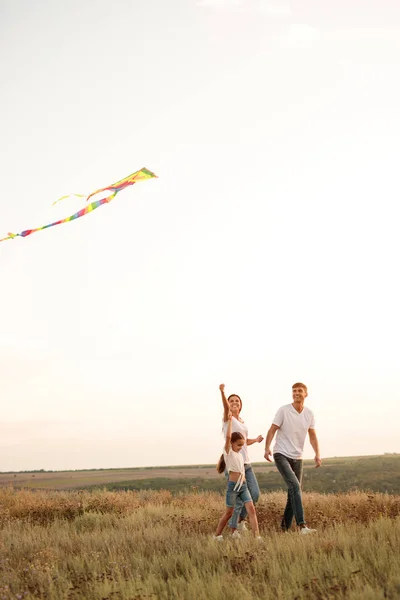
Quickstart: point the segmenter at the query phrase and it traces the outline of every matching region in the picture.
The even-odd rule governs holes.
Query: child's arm
[[[225,388],[225,384],[220,384],[219,388],[221,393],[222,400],[224,411],[224,422],[227,422],[230,411],[230,408],[226,398],[224,390]]]
[[[230,453],[229,452],[231,448],[231,444],[232,426],[232,415],[228,415],[228,426],[226,436],[225,444],[225,448],[224,448],[226,453]]]

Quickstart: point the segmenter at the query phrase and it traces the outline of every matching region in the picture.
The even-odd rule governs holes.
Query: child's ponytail
[[[218,472],[218,473],[222,474],[225,471],[226,465],[225,461],[224,456],[222,453],[221,456],[217,464],[216,468]]]

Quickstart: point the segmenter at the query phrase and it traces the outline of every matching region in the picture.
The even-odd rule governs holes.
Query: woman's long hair
[[[230,394],[228,398],[227,399],[228,404],[230,399],[231,398],[235,396],[239,399],[240,403],[240,407],[238,417],[240,417],[240,413],[242,409],[242,401],[239,395],[237,394]],[[223,415],[222,422],[223,420],[222,430],[223,432],[224,418],[224,413]]]
[[[222,453],[216,467],[217,471],[221,474],[225,471],[226,467],[225,458],[224,460],[224,456]],[[239,432],[233,432],[231,435],[230,443],[232,444],[240,439],[245,439],[243,435]]]

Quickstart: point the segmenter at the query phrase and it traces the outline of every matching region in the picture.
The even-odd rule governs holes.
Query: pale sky
[[[291,401],[291,383],[303,380],[309,387],[308,405],[314,410],[323,457],[399,452],[400,285],[399,278],[400,5],[393,1],[241,0],[0,0],[1,138],[0,236],[49,223],[81,209],[82,201],[72,198],[52,207],[53,200],[67,193],[90,193],[145,166],[159,176],[121,192],[112,203],[79,220],[0,245],[1,315],[0,340],[0,470],[95,468],[208,463],[216,463],[222,447],[220,383],[243,398],[243,415],[251,437],[266,433],[278,407]],[[253,462],[263,460],[263,443],[249,448]],[[305,458],[314,456],[307,441]]]

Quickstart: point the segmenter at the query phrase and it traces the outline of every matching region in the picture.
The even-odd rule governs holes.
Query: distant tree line
[[[307,467],[304,471],[303,487],[304,491],[313,491],[321,493],[342,493],[354,490],[386,493],[393,494],[400,494],[400,454],[387,454],[379,456],[366,458],[356,458],[337,463],[328,464],[318,469]],[[144,490],[149,489],[156,490],[165,489],[174,493],[200,490],[205,491],[218,491],[223,492],[225,488],[225,479],[222,475],[221,478],[208,479],[204,477],[186,478],[152,478],[111,483],[100,486],[109,490]],[[269,472],[257,473],[257,478],[263,492],[278,490],[282,489],[282,480],[280,474],[272,468]]]

